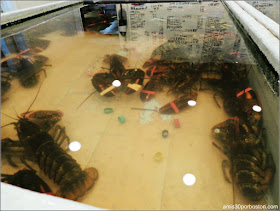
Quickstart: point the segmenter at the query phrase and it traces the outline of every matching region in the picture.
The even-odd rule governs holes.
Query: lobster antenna
[[[248,77],[249,73],[252,69],[253,65],[250,65],[250,67],[246,74],[246,77]]]
[[[10,123],[9,123],[3,126],[0,127],[3,128],[10,125],[15,124],[14,122]]]
[[[76,109],[77,111],[79,107],[91,96],[95,93],[96,93],[97,90],[96,90],[90,94]]]
[[[232,184],[233,198],[233,204],[235,204],[235,185],[234,176],[232,176]]]
[[[20,118],[14,107],[12,107],[16,114],[18,118]]]
[[[133,107],[130,109],[135,110],[142,110],[151,111],[158,112],[158,110],[156,109],[152,109],[138,108]]]
[[[2,114],[12,119],[17,120],[19,120],[15,118],[1,112],[1,114]]]
[[[26,113],[28,113],[32,105],[33,105],[37,98],[40,90],[43,83],[43,80],[42,83],[40,85],[36,95],[33,101],[29,107]]]

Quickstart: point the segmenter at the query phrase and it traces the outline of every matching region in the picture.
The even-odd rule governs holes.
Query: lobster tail
[[[79,169],[74,169],[66,175],[63,179],[60,184],[60,190],[54,195],[69,199],[74,200],[75,200],[81,197],[93,186],[95,182],[98,178],[98,172],[95,168],[91,167],[92,168],[88,168],[83,171],[77,170]]]
[[[98,177],[98,171],[94,168],[88,168],[83,171],[78,163],[58,145],[48,133],[40,130],[35,124],[25,119],[21,119],[17,127],[18,134],[25,149],[34,157],[35,157],[40,168],[45,174],[57,184],[58,184],[60,188],[56,195],[59,196],[70,199],[75,200],[81,197],[93,186],[95,181]],[[26,133],[22,134],[20,128],[26,128],[31,126],[33,134],[29,135]]]
[[[43,143],[37,150],[36,155],[39,166],[44,172],[51,179],[60,186],[60,190],[56,195],[66,198],[70,199],[75,200],[84,195],[93,185],[98,176],[97,170],[94,168],[89,168],[90,170],[83,171],[78,163],[68,154],[55,143],[51,141]]]

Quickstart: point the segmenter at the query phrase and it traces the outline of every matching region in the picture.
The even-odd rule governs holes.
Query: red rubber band
[[[40,47],[37,47],[35,48],[41,51],[44,51],[44,49]]]
[[[236,95],[238,97],[244,94],[244,91],[242,91],[240,92]]]
[[[242,95],[247,92],[251,91],[253,89],[251,88],[246,88],[246,89],[240,92],[236,95],[238,97]]]
[[[25,50],[20,52],[19,55],[21,55],[31,50],[29,49],[31,48],[29,48]]]
[[[175,103],[173,101],[171,102],[170,103],[171,107],[172,107],[175,112],[175,113],[179,113],[180,112]]]
[[[252,88],[249,88],[245,89],[245,92],[248,92],[252,90]]]
[[[180,124],[179,119],[174,119],[174,122],[175,128],[180,128]]]
[[[156,66],[154,66],[151,72],[151,77],[152,77],[154,72],[156,68]]]
[[[157,92],[147,90],[143,90],[140,92],[153,95],[157,94],[155,93]]]

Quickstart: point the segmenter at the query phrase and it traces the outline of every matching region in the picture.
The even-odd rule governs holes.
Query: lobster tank
[[[223,2],[187,2],[99,5],[75,6],[4,28],[2,32],[1,47],[1,127],[1,174],[13,174],[28,167],[20,161],[23,154],[25,161],[50,188],[55,195],[61,187],[46,175],[61,170],[53,167],[46,174],[42,169],[46,169],[47,162],[37,164],[22,146],[22,142],[12,142],[19,139],[15,127],[9,123],[19,121],[14,118],[24,117],[41,125],[36,118],[36,114],[44,117],[52,111],[62,117],[56,124],[63,128],[71,143],[69,146],[66,138],[60,137],[61,148],[75,160],[83,169],[94,167],[98,172],[98,178],[93,186],[76,201],[93,206],[108,209],[192,210],[197,209],[217,210],[231,208],[233,204],[248,205],[278,205],[279,191],[279,129],[278,75],[247,34],[231,15]],[[237,96],[250,96],[250,88],[256,93],[263,120],[258,127],[263,128],[262,138],[266,143],[262,150],[272,157],[276,168],[264,196],[258,200],[251,200],[243,194],[238,186],[241,182],[234,185],[225,179],[222,166],[223,161],[229,158],[212,144],[218,143],[213,134],[214,126],[234,117],[226,112],[228,106],[248,106]],[[221,69],[236,72],[243,70],[249,82],[248,86],[231,99],[230,103],[225,104],[224,88],[215,84],[222,84]],[[189,104],[185,100],[181,108],[175,99],[189,92],[179,88],[183,86],[192,91],[195,85],[197,97]],[[245,179],[249,185],[260,184],[258,188],[264,188],[263,180],[254,181],[257,172],[248,168],[243,171],[252,172]],[[125,77],[120,87],[108,86],[106,77],[94,81],[102,73],[114,81]],[[160,77],[163,72],[168,79],[168,84],[160,85],[163,78],[154,81],[153,88],[144,87],[152,78]],[[118,34],[118,19],[126,20],[127,24],[126,33]],[[167,69],[175,64],[186,64],[187,68],[174,73]],[[192,79],[182,83],[182,71]],[[80,149],[72,149],[72,143],[80,143]],[[169,105],[167,114],[161,111],[165,104]],[[48,132],[51,136],[58,127],[54,126]],[[52,120],[52,116],[42,120],[43,124]],[[235,179],[243,172],[234,171]],[[124,72],[115,73],[112,69],[120,69]],[[54,160],[62,155],[58,154],[51,157]],[[47,157],[46,152],[37,154]],[[228,167],[225,174],[231,174]],[[236,117],[234,125],[239,124]],[[143,87],[140,81],[144,78]]]

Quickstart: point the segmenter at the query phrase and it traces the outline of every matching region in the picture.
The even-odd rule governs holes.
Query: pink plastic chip
[[[175,128],[180,128],[180,124],[179,119],[174,119],[174,122]]]

